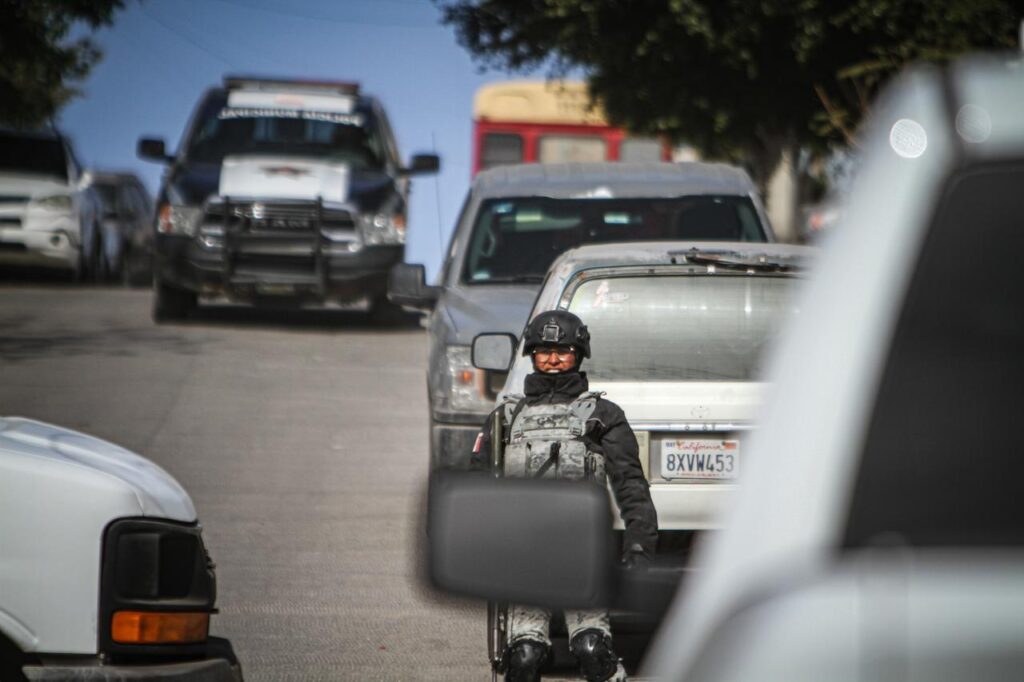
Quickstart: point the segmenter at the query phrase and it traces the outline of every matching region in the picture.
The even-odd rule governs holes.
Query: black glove
[[[651,566],[651,558],[647,555],[639,544],[634,544],[623,553],[622,559],[622,563],[625,569],[631,571],[645,571]]]

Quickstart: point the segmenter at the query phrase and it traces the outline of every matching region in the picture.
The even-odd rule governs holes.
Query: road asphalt
[[[423,503],[427,468],[426,335],[417,325],[378,327],[356,312],[304,310],[257,310],[227,305],[205,308],[189,323],[157,326],[150,320],[150,291],[17,283],[0,286],[0,414],[32,417],[99,436],[147,456],[173,474],[191,492],[217,572],[220,613],[213,618],[212,633],[231,638],[248,681],[325,680],[490,680],[485,658],[485,613],[483,605],[433,594],[421,583]]]

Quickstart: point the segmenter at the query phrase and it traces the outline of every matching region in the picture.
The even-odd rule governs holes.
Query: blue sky
[[[453,29],[439,24],[440,12],[429,0],[146,0],[142,4],[131,0],[112,25],[94,36],[106,54],[82,86],[84,93],[62,112],[58,123],[72,137],[82,161],[91,167],[135,170],[155,193],[163,167],[135,158],[136,139],[144,135],[165,137],[171,150],[176,149],[189,114],[204,89],[220,82],[224,73],[246,73],[359,81],[366,92],[379,96],[391,117],[403,156],[435,150],[442,156],[442,173],[414,180],[406,261],[425,263],[432,278],[470,181],[472,95],[481,84],[511,77],[495,70],[481,74],[465,50],[457,44]]]

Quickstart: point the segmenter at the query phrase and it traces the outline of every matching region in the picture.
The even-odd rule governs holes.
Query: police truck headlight
[[[194,236],[201,221],[203,213],[202,207],[198,206],[171,204],[162,204],[158,213],[157,231],[163,234],[172,234]]]
[[[364,214],[360,216],[360,225],[364,242],[369,245],[397,245],[405,243],[406,229],[405,216],[399,213],[378,213],[376,214]]]
[[[445,377],[447,390],[445,396],[448,409],[456,411],[486,414],[494,407],[494,398],[488,395],[485,372],[473,367],[471,360],[471,348],[466,346],[451,346],[446,349],[447,373]]]

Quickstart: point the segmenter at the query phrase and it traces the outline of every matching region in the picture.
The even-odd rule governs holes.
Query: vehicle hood
[[[36,197],[42,197],[57,194],[66,194],[73,190],[67,183],[56,178],[40,175],[26,175],[11,173],[0,173],[0,195]]]
[[[377,171],[353,170],[347,165],[300,157],[259,155],[234,155],[225,158],[223,164],[198,163],[178,165],[168,181],[166,196],[172,203],[201,204],[212,196],[225,196],[236,199],[261,200],[285,199],[310,200],[320,196],[326,201],[352,204],[358,211],[375,211],[398,191],[392,178],[385,173]]]
[[[195,522],[196,514],[192,500],[182,486],[169,474],[150,460],[111,443],[74,431],[38,421],[15,417],[0,417],[0,456],[18,458],[73,468],[76,476],[84,470],[99,477],[116,479],[133,493],[138,502],[141,515],[164,518],[184,522]]]
[[[472,287],[457,287],[448,290],[442,300],[443,310],[450,323],[448,344],[470,345],[477,334],[485,332],[508,333],[518,337],[524,329],[540,284],[503,284],[499,285],[476,285]]]
[[[631,424],[642,427],[644,423],[686,423],[697,424],[730,423],[746,424],[752,422],[760,409],[765,384],[758,382],[685,382],[661,381],[637,382],[591,380],[591,390],[602,391],[622,408]]]

